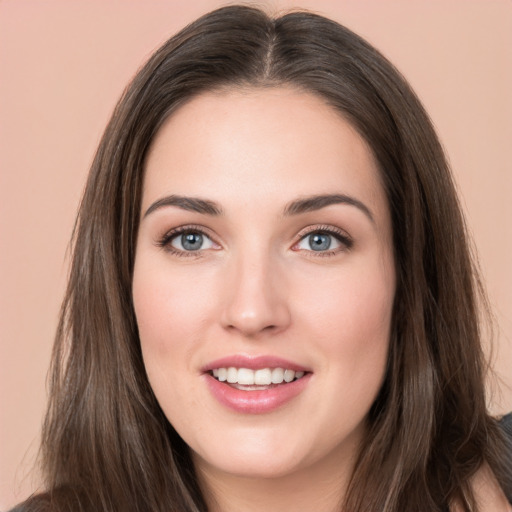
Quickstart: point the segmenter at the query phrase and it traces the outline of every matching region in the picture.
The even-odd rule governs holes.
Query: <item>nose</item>
[[[287,299],[287,288],[283,270],[277,262],[272,262],[270,257],[249,255],[245,257],[241,255],[231,263],[231,267],[223,286],[225,293],[221,321],[224,328],[247,337],[255,338],[266,333],[275,333],[283,331],[289,326],[291,319],[289,305]]]

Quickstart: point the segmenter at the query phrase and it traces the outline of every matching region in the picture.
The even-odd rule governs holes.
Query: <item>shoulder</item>
[[[484,511],[493,512],[503,511],[512,512],[512,506],[508,501],[503,491],[490,469],[485,466],[478,471],[473,480],[473,486],[476,498],[480,509]]]
[[[31,497],[22,503],[7,512],[51,512],[51,501],[46,493],[39,495],[35,495]]]
[[[509,501],[510,495],[508,499],[491,470],[486,464],[473,476],[471,483],[478,506],[479,510],[487,512],[512,512],[512,505]],[[512,458],[512,412],[500,418],[499,425],[501,429],[504,433],[510,449],[510,453]],[[456,505],[451,507],[451,512],[461,512],[461,508]]]
[[[487,512],[512,512],[512,506],[508,501],[502,489],[498,483],[494,475],[488,466],[484,466],[473,476],[471,483],[479,510]],[[456,505],[451,508],[451,512],[461,512],[461,509]]]
[[[512,441],[512,412],[502,417],[499,423],[504,432],[510,437],[511,443]]]
[[[16,506],[7,512],[51,512],[51,507],[49,502],[41,500],[42,501],[36,500],[32,500],[29,502],[25,502]]]
[[[72,488],[64,485],[63,487],[33,495],[23,502],[7,512],[60,512],[64,511],[83,512],[87,512],[98,509],[93,507],[86,493],[79,492]]]

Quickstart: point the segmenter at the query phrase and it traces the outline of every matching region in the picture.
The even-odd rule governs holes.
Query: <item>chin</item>
[[[281,478],[294,473],[302,468],[301,461],[292,456],[288,456],[282,453],[267,455],[259,454],[255,457],[249,456],[245,453],[227,453],[221,462],[215,459],[206,459],[197,454],[193,455],[194,465],[199,468],[206,467],[213,469],[217,472],[228,474],[234,477],[250,479],[270,479]]]
[[[199,468],[204,467],[224,473],[250,478],[273,478],[283,476],[294,471],[303,464],[308,454],[307,444],[303,437],[284,432],[282,428],[276,425],[257,428],[253,426],[248,428],[223,428],[219,425],[217,432],[211,432],[207,435],[184,440],[189,444],[195,465]]]

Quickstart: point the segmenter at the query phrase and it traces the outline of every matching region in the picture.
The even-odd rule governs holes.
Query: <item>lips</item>
[[[203,368],[203,374],[210,392],[219,403],[239,413],[259,414],[274,411],[295,398],[307,387],[312,374],[310,370],[293,362],[271,356],[249,357],[238,355],[214,361]]]
[[[255,370],[265,368],[279,368],[289,369],[295,371],[300,371],[307,372],[312,370],[307,367],[286,359],[275,356],[266,355],[258,356],[234,355],[228,357],[220,358],[209,363],[202,368],[202,372],[209,372],[215,369],[225,367],[246,368]]]

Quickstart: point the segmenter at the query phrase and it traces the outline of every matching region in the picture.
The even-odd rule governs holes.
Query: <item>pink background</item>
[[[0,503],[0,510],[11,506],[38,487],[38,471],[31,471],[37,450],[39,430],[46,399],[45,378],[67,271],[67,246],[87,171],[104,127],[121,91],[146,58],[167,38],[195,17],[226,3],[213,0],[182,1],[0,0]],[[491,408],[496,413],[512,410],[512,135],[512,2],[508,0],[377,0],[258,1],[272,11],[301,6],[332,17],[367,38],[395,63],[413,85],[432,117],[452,163],[498,324],[494,367],[503,380],[494,390]]]

